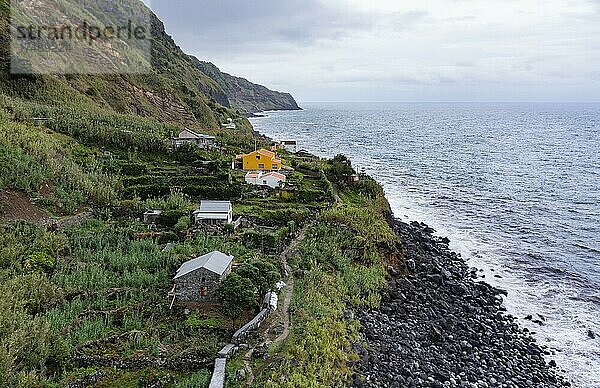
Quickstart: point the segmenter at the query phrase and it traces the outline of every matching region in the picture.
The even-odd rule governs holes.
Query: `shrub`
[[[239,319],[244,311],[248,309],[253,309],[257,307],[256,298],[256,289],[251,280],[243,277],[235,273],[233,273],[226,277],[216,291],[217,296],[220,298],[221,302],[220,308],[222,312],[233,320]]]
[[[40,269],[46,271],[53,269],[55,265],[55,260],[48,253],[42,252],[32,252],[28,257],[25,263],[25,267],[34,270]]]

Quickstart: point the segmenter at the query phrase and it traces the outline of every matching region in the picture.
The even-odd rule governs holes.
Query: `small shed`
[[[231,271],[233,260],[233,256],[227,255],[218,251],[212,252],[188,261],[182,264],[173,279],[174,285],[173,294],[180,302],[201,302],[214,300],[214,292],[219,286],[222,281]]]
[[[297,141],[295,140],[282,140],[280,143],[282,148],[288,151],[293,153],[297,152]]]
[[[232,118],[227,118],[227,123],[223,124],[222,123],[222,128],[223,127],[227,129],[236,129],[237,127],[235,123],[236,122],[233,122]]]
[[[158,221],[162,212],[161,210],[147,210],[143,215],[143,222],[148,225],[152,224],[156,224]]]
[[[233,219],[232,205],[230,201],[216,201],[202,200],[199,209],[192,213],[192,220],[194,224],[223,225],[231,224]]]

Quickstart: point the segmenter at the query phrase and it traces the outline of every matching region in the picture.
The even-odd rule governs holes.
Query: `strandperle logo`
[[[147,73],[151,67],[151,48],[152,40],[150,34],[151,12],[141,1],[133,0],[11,0],[11,72],[22,74],[98,74]]]
[[[84,21],[76,26],[67,25],[57,26],[42,26],[30,24],[29,26],[19,25],[15,27],[17,32],[16,39],[29,40],[47,40],[59,42],[74,41],[86,41],[89,45],[98,40],[127,39],[128,40],[134,39],[143,40],[147,39],[147,29],[143,26],[136,26],[132,20],[129,19],[126,26],[100,26]]]

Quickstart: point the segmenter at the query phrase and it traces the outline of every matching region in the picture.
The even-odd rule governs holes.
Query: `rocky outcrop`
[[[243,78],[230,75],[221,71],[218,67],[211,63],[201,61],[194,57],[190,57],[193,64],[205,74],[216,82],[224,91],[232,108],[239,110],[243,113],[255,113],[270,110],[299,110],[301,109],[290,94],[271,90],[261,85],[255,84]]]
[[[359,368],[364,375],[355,379],[355,387],[561,387],[570,385],[559,374],[553,361],[547,364],[544,357],[548,352],[536,343],[526,329],[521,329],[512,317],[503,312],[502,299],[503,291],[473,280],[474,274],[460,257],[448,249],[448,240],[434,237],[430,228],[423,224],[396,222],[395,228],[403,241],[407,267],[398,272],[390,268],[391,288],[377,311],[363,311],[359,317],[362,324],[362,335],[367,347],[356,345],[361,358]]]

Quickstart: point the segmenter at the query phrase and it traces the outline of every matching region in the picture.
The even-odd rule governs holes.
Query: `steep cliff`
[[[0,0],[0,27],[4,32],[0,41],[0,93],[10,97],[49,105],[72,106],[76,108],[89,107],[117,113],[152,118],[164,123],[196,126],[217,129],[225,119],[240,117],[243,113],[269,109],[298,109],[291,95],[271,91],[266,88],[220,72],[216,67],[204,66],[202,62],[185,54],[166,31],[162,22],[139,0],[123,0],[117,5],[107,0],[74,2],[58,0],[45,1],[42,9],[36,0],[23,0],[18,4],[24,4],[30,12],[42,13],[41,19],[76,26],[87,20],[104,25],[115,25],[131,11],[150,26],[148,47],[126,40],[99,40],[82,49],[72,49],[64,54],[78,62],[93,59],[94,67],[90,71],[50,74],[39,66],[47,61],[42,50],[39,54],[30,51],[18,58],[20,66],[35,74],[11,74],[10,69],[9,15],[26,25],[32,20],[27,12],[15,12],[8,0]],[[121,71],[132,64],[143,66],[143,71]],[[114,70],[109,74],[97,74],[107,69]]]
[[[244,112],[255,113],[268,110],[297,110],[301,109],[293,97],[288,93],[280,92],[271,90],[261,85],[255,84],[243,78],[234,76],[223,72],[216,66],[209,62],[203,62],[191,56],[193,64],[205,74],[218,83],[224,91],[232,107]]]

